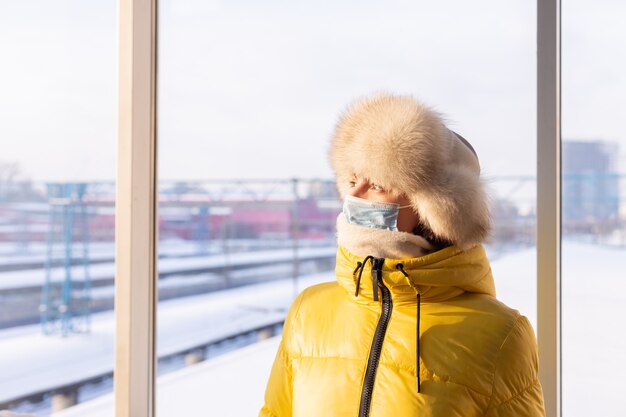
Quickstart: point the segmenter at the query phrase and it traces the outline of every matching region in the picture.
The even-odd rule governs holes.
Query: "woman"
[[[292,304],[284,325],[283,334],[269,379],[260,416],[284,417],[357,416],[391,417],[414,416],[544,416],[543,397],[537,373],[537,347],[532,327],[526,318],[497,300],[490,267],[482,244],[489,234],[490,224],[487,199],[479,177],[480,167],[476,153],[467,141],[446,127],[438,114],[409,96],[377,95],[354,102],[338,122],[331,145],[330,158],[344,206],[337,220],[338,248],[336,266],[337,281],[312,286],[303,291]]]

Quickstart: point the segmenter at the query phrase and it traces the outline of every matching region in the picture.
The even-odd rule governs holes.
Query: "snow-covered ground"
[[[214,359],[162,376],[157,379],[157,391],[156,395],[157,413],[158,417],[207,416],[234,417],[256,416],[262,405],[266,381],[271,368],[280,338],[279,336],[221,355]],[[115,417],[113,393],[106,395],[53,414],[51,417]]]
[[[158,268],[160,275],[167,275],[183,273],[198,273],[225,267],[239,267],[268,264],[268,263],[293,261],[294,249],[277,249],[275,250],[234,253],[230,254],[204,255],[181,258],[159,259]],[[43,286],[45,282],[45,270],[39,269],[35,270],[13,271],[0,273],[0,289],[14,289]],[[102,263],[92,265],[89,270],[92,281],[113,280],[116,265],[112,262]],[[301,261],[325,257],[332,257],[335,252],[335,247],[320,247],[316,248],[300,248],[297,255]],[[64,268],[59,267],[51,269],[51,276],[54,282],[65,278]],[[84,277],[83,266],[77,265],[72,267],[72,277]]]
[[[0,332],[0,403],[25,396],[30,393],[42,392],[58,386],[65,386],[112,372],[114,360],[114,312],[93,314],[90,334],[76,334],[66,338],[43,336],[38,325],[25,326]],[[292,279],[286,279],[160,302],[157,311],[157,348],[159,358],[279,322],[283,319],[290,302],[296,293]],[[297,291],[320,281],[333,279],[332,272],[302,277],[298,280]]]
[[[562,297],[563,415],[567,417],[591,416],[626,417],[626,407],[621,396],[626,384],[623,380],[626,373],[626,336],[620,323],[626,316],[626,284],[624,273],[626,265],[626,250],[587,244],[565,242],[562,252]],[[223,355],[200,364],[158,377],[157,410],[160,417],[191,415],[250,416],[256,414],[262,402],[264,389],[279,338],[274,338]],[[536,255],[534,247],[499,256],[492,264],[499,298],[529,317],[536,327]],[[158,334],[165,334],[168,327],[181,327],[171,342],[159,338],[159,353],[169,343],[174,344],[203,335],[218,325],[221,320],[205,320],[229,304],[227,293],[222,292],[198,297],[209,297],[194,307],[188,298],[160,304]],[[265,293],[258,286],[241,288],[240,298],[236,306],[259,312],[259,305],[282,315],[293,294],[293,288],[287,280],[281,291],[282,303],[271,296],[279,289],[267,287]],[[114,417],[114,401],[112,393],[54,414],[53,417]],[[18,355],[36,357],[22,351],[0,351],[1,383],[18,384],[15,373],[10,379],[3,373],[6,365],[15,372],[39,374],[40,370],[29,368],[25,360],[20,364],[12,364]],[[300,281],[303,287],[312,284],[316,279],[312,277]],[[321,274],[316,280],[325,281],[334,277]],[[95,363],[100,361],[95,355],[84,359]],[[111,352],[104,360],[112,366],[113,361]],[[202,325],[194,325],[189,317],[196,317]],[[0,338],[0,347],[12,338]],[[49,365],[57,373],[65,368],[54,368],[61,365]],[[112,342],[101,340],[100,345],[109,344],[112,350]],[[243,308],[236,313],[244,317]],[[71,337],[63,343],[74,343]],[[4,359],[8,353],[11,359]],[[268,303],[261,302],[267,297]]]
[[[626,404],[623,400],[623,393],[626,389],[626,334],[621,323],[626,317],[626,248],[603,246],[565,241],[562,247],[562,394],[563,417],[626,417]],[[532,249],[506,255],[492,263],[498,298],[527,315],[536,329],[536,251]]]

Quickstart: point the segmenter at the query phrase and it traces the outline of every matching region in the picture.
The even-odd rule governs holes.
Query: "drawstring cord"
[[[359,273],[356,285],[355,297],[358,297],[358,293],[360,288],[360,283],[363,271],[368,260],[372,263],[374,258],[373,256],[369,255],[364,259],[362,263],[358,262],[356,267],[353,273],[353,276],[359,269]],[[373,285],[373,290],[374,300],[378,302],[378,287],[376,284],[374,287]]]
[[[416,316],[417,314],[416,321],[417,325],[416,326],[416,375],[417,392],[420,393],[421,391],[420,385],[421,379],[420,375],[421,371],[420,356],[420,334],[421,296],[420,292],[416,288]],[[409,276],[404,269],[404,265],[400,263],[395,266],[405,277],[409,278]]]
[[[421,369],[420,356],[420,336],[421,302],[421,295],[418,289],[416,288],[416,334],[416,376],[417,392],[421,393],[421,378],[420,374]],[[353,277],[357,272],[359,272],[356,284],[355,297],[359,297],[358,296],[362,274],[366,264],[369,260],[373,265],[374,257],[370,255],[365,258],[362,262],[357,262],[357,265],[353,272]],[[373,283],[373,296],[375,301],[378,301],[378,275],[374,273],[372,277]],[[404,265],[401,263],[397,263],[396,267],[404,276],[410,279],[408,274],[404,269]]]

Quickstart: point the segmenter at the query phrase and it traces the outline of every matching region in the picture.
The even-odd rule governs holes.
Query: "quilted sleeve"
[[[292,415],[291,396],[291,374],[291,365],[290,360],[284,348],[284,340],[281,339],[266,388],[265,395],[265,405],[260,409],[259,417],[286,417]]]
[[[542,389],[538,377],[538,356],[536,339],[531,325],[526,317],[520,316],[500,347],[498,358],[496,362],[494,379],[490,401],[484,417],[545,417]]]
[[[305,290],[294,300],[287,314],[284,324],[282,338],[278,348],[266,387],[264,404],[259,413],[259,417],[288,417],[292,416],[292,376],[291,361],[289,353],[289,344],[300,305],[304,296]]]

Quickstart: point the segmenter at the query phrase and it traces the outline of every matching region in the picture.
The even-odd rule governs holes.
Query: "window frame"
[[[115,355],[114,384],[115,416],[120,417],[146,417],[155,415],[156,339],[156,308],[158,297],[157,277],[158,205],[156,110],[156,44],[157,0],[119,0],[119,101],[115,244]]]
[[[116,326],[114,385],[116,417],[155,417],[156,348],[157,262],[158,222],[157,139],[156,123],[157,95],[157,0],[119,0],[119,103],[116,208],[116,238],[115,314]],[[561,13],[560,0],[537,0],[537,260],[537,328],[540,365],[539,375],[543,388],[547,417],[561,417],[561,324],[560,257],[561,249],[560,94],[560,27]]]
[[[561,389],[561,96],[560,74],[561,40],[561,9],[560,0],[537,0],[537,7],[537,227],[536,241],[537,259],[537,338],[539,354],[539,375],[543,390],[546,416],[551,417],[561,417]]]

